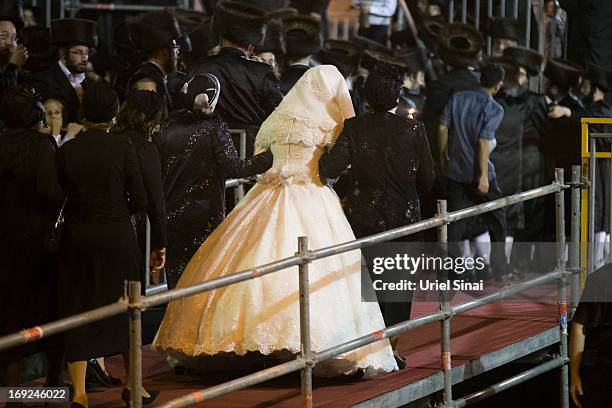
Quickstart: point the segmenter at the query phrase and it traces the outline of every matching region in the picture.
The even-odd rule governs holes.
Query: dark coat
[[[281,92],[286,95],[302,76],[307,71],[311,68],[307,65],[298,64],[296,65],[291,65],[282,73],[279,87]]]
[[[432,150],[435,163],[438,165],[439,152],[438,143],[438,128],[441,115],[452,94],[456,92],[478,88],[480,85],[479,78],[475,72],[465,69],[454,69],[428,85],[428,91],[421,118],[426,128],[430,146]]]
[[[497,145],[490,157],[495,168],[496,178],[503,196],[516,194],[522,192],[522,185],[523,127],[527,117],[527,105],[523,99],[513,97],[503,91],[496,95],[495,100],[504,108],[504,116],[495,134]],[[510,232],[524,227],[523,203],[518,203],[506,208],[507,228]]]
[[[139,161],[140,167],[147,196],[147,200],[146,215],[148,216],[151,228],[151,238],[150,249],[155,250],[166,247],[167,241],[165,203],[162,179],[161,163],[157,147],[146,137],[137,131],[129,129],[119,133],[124,137],[128,138],[135,148]]]
[[[337,177],[351,165],[352,194],[348,194],[345,211],[357,238],[420,221],[420,209],[417,189],[425,191],[431,187],[434,180],[434,172],[432,158],[423,124],[388,112],[376,112],[345,120],[344,128],[333,148],[322,156],[319,162],[319,171],[322,182]]]
[[[60,68],[58,64],[54,64],[49,70],[37,74],[32,77],[32,82],[35,89],[41,96],[43,100],[54,98],[58,99],[64,104],[65,112],[64,116],[67,123],[79,123],[81,120],[81,102],[77,94],[69,80]],[[84,90],[92,83],[87,77],[81,84]]]
[[[167,83],[161,70],[157,65],[149,61],[144,61],[131,76],[128,85],[128,89],[132,89],[135,83],[145,78],[155,82],[156,86],[157,92],[164,100],[169,111],[173,108],[173,102],[168,89]]]
[[[243,164],[245,168],[239,168],[238,156],[232,142],[227,124],[218,116],[210,116],[181,110],[172,114],[155,140],[161,159],[164,191],[166,202],[168,229],[168,241],[166,271],[169,287],[175,287],[184,268],[199,247],[225,217],[225,179],[234,176],[242,177],[263,172],[272,165],[272,154],[267,153],[263,163],[261,154]]]
[[[14,64],[8,64],[4,71],[0,73],[0,101],[11,90],[17,87],[22,80],[22,76],[19,68]]]
[[[214,75],[219,79],[221,87],[221,94],[215,112],[228,123],[231,129],[247,129],[247,157],[252,155],[255,137],[259,128],[263,122],[282,100],[283,96],[278,87],[278,81],[271,67],[267,64],[249,59],[245,55],[241,50],[227,47],[222,49],[218,55],[204,58],[190,67],[185,77],[187,81],[197,74],[209,73]]]
[[[57,317],[54,313],[55,292],[57,275],[54,256],[46,252],[43,243],[50,226],[56,218],[63,199],[63,193],[57,179],[54,141],[48,136],[26,129],[10,129],[0,132],[0,189],[2,193],[0,197],[0,242],[4,255],[0,265],[0,307],[4,312],[0,314],[0,336],[51,321]],[[9,350],[9,358],[16,358],[33,352],[41,345],[31,345]]]
[[[131,214],[146,210],[147,195],[142,178],[138,157],[132,144],[124,137],[94,129],[90,129],[62,146],[58,156],[58,172],[60,181],[67,195],[64,232],[59,259],[59,300],[60,314],[65,317],[113,303],[123,296],[125,280],[138,280],[142,265],[142,258],[130,218]],[[64,337],[67,361],[80,361],[127,351],[129,342],[127,315],[119,315],[67,332]]]

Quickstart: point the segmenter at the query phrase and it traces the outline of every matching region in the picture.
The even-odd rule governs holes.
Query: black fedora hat
[[[466,24],[454,23],[446,26],[440,34],[438,49],[438,53],[443,62],[451,66],[458,68],[463,68],[474,65],[478,62],[481,53],[484,46],[484,39],[481,33],[473,27]]]
[[[269,19],[267,25],[267,27],[265,35],[264,40],[261,46],[255,47],[255,51],[257,54],[265,52],[270,52],[277,56],[282,55],[286,52],[282,23],[279,19]]]
[[[320,50],[322,45],[321,34],[321,19],[314,16],[308,15],[301,15],[288,17],[282,20],[284,34],[286,47],[286,56],[289,58],[301,58],[315,54]]]
[[[577,64],[567,60],[559,59],[549,59],[546,64],[544,75],[553,83],[559,85],[565,85],[570,87],[574,87],[578,85],[580,78],[584,72],[584,68]]]
[[[520,23],[518,20],[501,17],[489,17],[485,30],[487,34],[497,39],[506,39],[513,40],[518,42],[524,35],[524,29],[522,32]]]
[[[378,52],[390,55],[393,55],[393,50],[379,43],[368,38],[361,36],[357,35],[353,38],[352,42],[359,47],[362,51],[366,51],[366,50]]]
[[[591,82],[593,86],[597,86],[600,90],[607,93],[612,87],[612,71],[609,70],[599,65],[591,63],[587,67],[586,76]]]
[[[225,0],[216,3],[213,19],[213,31],[223,38],[243,46],[252,45],[256,47],[262,44],[265,35],[266,25],[266,15],[265,11],[257,7],[237,1]]]
[[[544,58],[541,54],[534,50],[522,47],[511,47],[504,49],[503,56],[513,61],[517,65],[524,67],[529,75],[537,75],[541,70],[542,65],[544,61]]]
[[[98,42],[97,29],[97,23],[90,20],[82,19],[59,19],[51,21],[51,40],[54,45],[61,46],[66,46],[72,44],[81,44],[90,47],[96,47]]]
[[[144,52],[147,53],[170,45],[172,41],[177,39],[182,36],[182,33],[176,16],[168,10],[157,10],[144,13],[129,21],[129,33],[130,39],[133,45]]]
[[[23,10],[23,0],[3,0],[0,4],[0,21],[8,21],[12,22],[15,27],[18,32],[24,27]]]
[[[354,74],[358,71],[362,50],[356,45],[347,41],[330,39],[325,41],[321,50],[318,55],[319,61],[323,64],[327,64],[336,66],[343,76],[347,77]]]
[[[398,81],[402,79],[402,74],[407,71],[407,65],[399,59],[391,55],[367,50],[362,54],[361,66],[369,71],[375,71],[391,76],[397,77]]]

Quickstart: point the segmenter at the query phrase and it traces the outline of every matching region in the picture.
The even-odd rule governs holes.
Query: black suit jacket
[[[58,64],[54,64],[49,70],[36,74],[32,79],[33,85],[37,92],[42,96],[43,100],[54,98],[60,100],[64,105],[67,123],[76,122],[80,122],[81,118],[81,103],[74,89],[69,80],[60,68]],[[86,78],[81,84],[84,91],[92,82]]]
[[[286,95],[302,76],[310,67],[310,66],[300,64],[298,65],[293,65],[287,68],[287,69],[283,74],[281,78],[280,85],[280,89],[283,94]]]

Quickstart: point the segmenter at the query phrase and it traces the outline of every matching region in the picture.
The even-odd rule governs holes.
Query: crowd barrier
[[[0,338],[0,351],[64,332],[71,329],[128,311],[130,322],[130,361],[131,407],[141,407],[142,362],[141,312],[148,308],[270,274],[294,266],[299,266],[299,287],[301,354],[294,360],[224,383],[186,395],[158,406],[166,408],[187,406],[272,379],[298,370],[302,371],[301,383],[303,407],[312,407],[312,369],[317,363],[361,347],[437,321],[441,327],[441,370],[444,376],[444,407],[465,406],[556,368],[561,368],[560,388],[563,408],[569,408],[567,330],[568,312],[566,290],[567,279],[578,272],[580,212],[580,167],[574,165],[571,183],[565,185],[563,170],[557,168],[554,182],[548,185],[457,211],[447,212],[445,201],[438,201],[438,215],[430,219],[352,241],[314,250],[308,249],[308,237],[298,237],[298,252],[294,256],[187,287],[147,296],[141,296],[141,283],[137,281],[127,283],[125,296],[116,303],[9,335]],[[459,305],[451,306],[447,295],[440,293],[440,311],[394,325],[349,341],[324,351],[314,352],[310,348],[309,264],[315,260],[436,228],[441,246],[446,245],[448,224],[507,206],[554,194],[556,206],[556,245],[557,263],[555,271],[523,282],[505,287],[501,290]],[[560,346],[558,356],[525,372],[478,392],[456,400],[452,397],[450,326],[453,316],[508,297],[534,287],[554,281],[558,282]],[[571,187],[572,225],[571,244],[569,250],[569,267],[566,267],[565,252],[564,189]]]

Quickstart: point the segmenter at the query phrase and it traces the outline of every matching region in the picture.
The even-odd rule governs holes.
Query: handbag
[[[49,230],[44,238],[44,242],[43,244],[46,251],[50,253],[57,253],[59,249],[63,227],[64,221],[64,211],[67,200],[67,197],[63,203],[58,215],[54,223]]]

